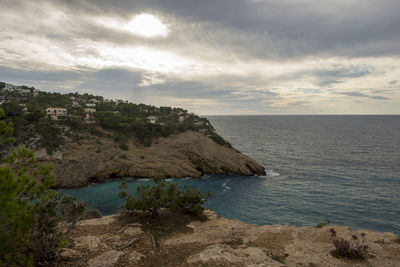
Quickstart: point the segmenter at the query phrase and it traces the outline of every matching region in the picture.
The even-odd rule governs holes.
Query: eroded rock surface
[[[228,245],[224,244],[216,244],[208,247],[204,250],[199,253],[189,257],[186,263],[196,265],[207,263],[216,264],[220,264],[222,265],[227,264],[243,266],[268,266],[275,267],[286,266],[270,258],[267,253],[263,249],[256,247],[248,247],[245,245],[241,247],[235,249]]]
[[[118,262],[119,258],[125,253],[114,250],[110,250],[88,261],[88,266],[91,267],[111,267],[115,265]]]
[[[114,177],[150,177],[162,173],[170,177],[199,177],[204,174],[214,173],[218,174],[231,173],[241,175],[265,175],[265,169],[252,159],[234,149],[219,145],[210,138],[200,133],[188,131],[168,138],[160,138],[151,147],[144,147],[131,142],[128,151],[121,150],[116,142],[108,138],[86,139],[69,142],[58,151],[51,156],[41,151],[36,152],[36,158],[44,163],[53,165],[57,177],[58,187],[62,188],[86,186],[92,182],[101,182]]]
[[[92,250],[98,248],[98,247],[103,245],[99,238],[96,236],[81,236],[74,238],[75,246],[78,248],[86,248],[90,250]]]
[[[191,229],[156,238],[156,251],[150,235],[141,224],[131,222],[127,224],[121,223],[118,216],[108,216],[98,219],[94,219],[81,222],[70,234],[74,241],[73,246],[63,251],[64,261],[58,266],[88,266],[224,266],[288,266],[292,267],[303,266],[366,266],[386,267],[400,266],[400,245],[397,240],[397,236],[392,233],[381,233],[365,230],[353,230],[348,227],[338,226],[330,226],[319,229],[314,227],[300,227],[277,225],[270,225],[260,226],[247,224],[237,220],[231,220],[219,217],[213,211],[205,211],[209,220],[202,222],[196,221],[186,225]],[[368,247],[369,258],[365,261],[353,261],[335,258],[330,253],[334,248],[330,228],[334,228],[339,238],[350,239],[351,235],[365,233],[365,243]],[[123,246],[138,237],[138,241],[127,247]]]

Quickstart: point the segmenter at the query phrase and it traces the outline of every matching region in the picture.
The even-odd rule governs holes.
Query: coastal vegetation
[[[323,219],[325,220],[321,222],[316,225],[316,228],[322,228],[330,224],[331,222],[330,220],[326,218],[327,219]]]
[[[34,152],[23,147],[19,147],[6,158],[2,159],[3,163],[0,168],[0,266],[30,266],[45,263],[54,259],[57,255],[58,251],[66,242],[64,236],[75,224],[79,220],[97,214],[94,210],[87,211],[84,203],[75,201],[72,197],[62,197],[50,188],[55,185],[55,178],[50,166],[40,166],[34,162]],[[0,144],[14,141],[9,138],[13,131],[13,124],[0,120]],[[0,118],[4,117],[4,112],[0,108]]]
[[[61,248],[68,246],[68,233],[73,230],[77,222],[83,219],[98,218],[102,216],[98,210],[87,208],[85,203],[76,201],[72,196],[62,196],[51,188],[57,183],[51,166],[42,166],[34,162],[34,151],[21,146],[11,152],[7,157],[2,159],[3,163],[0,168],[0,266],[26,266],[49,265],[58,259]],[[129,211],[148,211],[162,219],[156,222],[151,219],[152,223],[148,230],[157,238],[160,234],[185,228],[192,218],[200,216],[204,210],[203,205],[209,196],[202,195],[198,190],[187,187],[182,190],[174,183],[166,184],[163,177],[155,177],[153,186],[142,186],[138,188],[138,198],[123,192],[119,195],[126,198],[125,209]],[[7,144],[19,142],[11,137],[14,131],[13,122],[6,122],[3,118],[0,122],[0,145],[7,146]],[[49,119],[38,122],[46,125],[41,129],[53,129]],[[160,216],[160,209],[165,209],[169,214]],[[5,112],[0,108],[0,119],[5,117]],[[126,188],[123,184],[120,188]]]
[[[194,131],[203,133],[219,144],[230,147],[230,144],[217,134],[208,120],[200,117],[181,108],[163,107],[157,107],[149,105],[132,103],[121,100],[109,100],[102,97],[88,94],[71,93],[67,94],[44,92],[31,87],[21,86],[11,90],[4,90],[5,83],[1,83],[0,88],[1,107],[5,112],[5,120],[14,124],[16,129],[13,134],[16,144],[23,144],[29,148],[37,150],[43,148],[50,154],[57,150],[68,140],[78,141],[90,137],[106,137],[114,140],[122,150],[128,150],[130,140],[145,146],[151,146],[154,140],[187,131]],[[53,116],[47,108],[65,109],[66,115],[59,118]]]
[[[177,183],[166,183],[164,176],[160,175],[153,178],[153,185],[140,185],[137,189],[137,196],[130,194],[125,191],[120,192],[119,195],[121,198],[125,199],[125,203],[122,208],[126,211],[130,212],[137,211],[148,212],[154,216],[159,216],[160,209],[165,209],[170,212],[175,213],[188,214],[197,217],[203,213],[204,209],[203,205],[212,194],[203,195],[199,190],[190,188],[191,187],[185,186],[182,190]],[[127,183],[122,183],[119,188],[126,190],[127,188]]]
[[[338,238],[335,230],[331,227],[330,231],[335,249],[331,251],[331,255],[335,257],[358,261],[363,261],[367,259],[369,255],[368,252],[368,245],[365,244],[366,242],[365,238],[367,234],[363,233],[359,234],[361,235],[355,234],[352,235],[350,241],[342,238]]]

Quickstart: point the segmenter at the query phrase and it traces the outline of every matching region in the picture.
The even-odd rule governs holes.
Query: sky
[[[0,0],[0,80],[11,84],[32,86],[46,91],[87,93],[152,105],[181,107],[202,115],[317,114],[400,114],[400,0],[219,0],[77,0]]]

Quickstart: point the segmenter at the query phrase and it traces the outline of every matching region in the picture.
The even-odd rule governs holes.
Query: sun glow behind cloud
[[[156,16],[151,14],[145,13],[136,15],[132,20],[128,21],[119,19],[121,18],[109,17],[95,17],[92,19],[96,24],[112,29],[116,31],[121,31],[140,37],[144,38],[148,38],[167,37],[169,33],[168,27]]]
[[[166,26],[155,16],[150,14],[143,13],[138,15],[125,26],[126,29],[133,34],[148,38],[156,37],[160,36],[164,37],[168,35],[168,30]]]

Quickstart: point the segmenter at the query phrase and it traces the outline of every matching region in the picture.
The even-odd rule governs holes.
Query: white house
[[[4,86],[3,90],[8,91],[13,91],[23,94],[29,94],[31,91],[32,90],[28,88],[24,88],[20,86],[16,86],[11,84],[5,84],[5,88]]]
[[[63,108],[47,108],[46,111],[47,116],[54,120],[57,120],[66,118],[67,114],[67,109]]]
[[[188,116],[179,116],[178,120],[179,120],[180,123],[184,121],[187,117]]]
[[[13,91],[18,89],[18,86],[15,86],[11,84],[5,84],[4,88],[3,89],[3,90],[8,91]]]
[[[101,102],[100,101],[94,98],[93,98],[89,100],[89,102],[97,104]]]
[[[21,103],[21,104],[18,105],[22,107],[22,111],[26,113],[27,111],[27,109],[26,104]]]
[[[33,96],[35,96],[35,97],[39,95],[40,91],[41,90],[34,89],[33,92]]]
[[[96,107],[96,104],[94,103],[86,103],[85,106],[88,107],[92,107],[90,108]]]
[[[148,122],[155,124],[157,122],[158,118],[157,116],[149,116],[146,118],[150,121]]]

